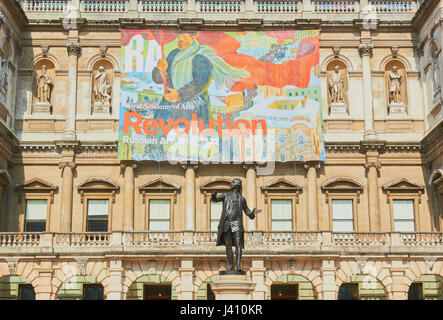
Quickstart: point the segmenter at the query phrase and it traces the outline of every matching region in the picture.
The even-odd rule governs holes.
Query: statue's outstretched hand
[[[217,193],[216,191],[212,191],[211,193],[211,197],[214,198],[216,197]]]

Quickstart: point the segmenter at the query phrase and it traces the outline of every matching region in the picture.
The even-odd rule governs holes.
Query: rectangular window
[[[109,204],[109,200],[105,199],[89,199],[87,209],[87,227],[86,231],[91,232],[108,232],[108,218]]]
[[[36,199],[31,200],[26,200],[26,211],[24,231],[27,232],[45,232],[46,230],[47,201],[48,200]]]
[[[354,232],[353,219],[353,200],[347,199],[332,199],[332,232]]]
[[[102,285],[100,284],[83,284],[83,300],[103,300],[104,298],[104,289]]]
[[[161,231],[166,230],[170,230],[170,199],[150,199],[149,202],[149,230]]]
[[[221,202],[215,202],[211,201],[210,214],[210,225],[211,229],[209,230],[213,231],[217,230],[218,225],[221,215],[223,207],[223,203]]]
[[[394,231],[403,232],[415,232],[414,219],[414,200],[393,200],[394,224]]]
[[[292,200],[288,199],[271,199],[271,230],[276,231],[291,231],[293,226],[292,225]]]

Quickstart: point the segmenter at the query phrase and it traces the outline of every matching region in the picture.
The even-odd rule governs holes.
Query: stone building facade
[[[262,0],[178,0],[164,1],[136,0],[30,0],[19,3],[13,0],[3,0],[0,5],[0,298],[77,299],[98,295],[108,299],[137,299],[159,297],[163,289],[170,288],[163,296],[174,299],[208,299],[211,294],[210,285],[220,270],[226,267],[224,248],[215,246],[216,233],[211,228],[214,211],[209,196],[212,191],[225,191],[234,177],[241,177],[248,206],[262,208],[263,212],[247,225],[243,266],[255,287],[250,296],[251,300],[275,298],[272,288],[282,285],[294,289],[297,299],[338,299],[343,291],[361,299],[406,299],[415,293],[425,299],[441,299],[443,295],[443,120],[441,82],[443,75],[442,0],[361,1],[289,0],[277,2]],[[271,30],[320,29],[320,67],[326,154],[326,162],[256,164],[209,165],[199,164],[174,165],[164,162],[122,162],[117,159],[117,147],[120,73],[120,31],[124,28],[164,28],[178,30]],[[96,108],[94,93],[95,76],[103,65],[111,88],[109,108]],[[169,231],[153,231],[150,216],[152,199],[162,202]],[[284,231],[274,230],[272,213],[278,200],[290,207]],[[331,96],[330,79],[336,68],[343,80],[342,97]],[[338,232],[335,226],[341,219],[350,226],[350,231]],[[336,215],[340,206],[351,215],[344,218]],[[401,84],[397,89],[394,78],[401,74]],[[92,208],[103,214],[92,218]]]

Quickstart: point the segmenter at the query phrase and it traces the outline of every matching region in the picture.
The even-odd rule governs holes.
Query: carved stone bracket
[[[337,59],[340,53],[341,49],[340,47],[339,47],[333,47],[332,50],[334,54],[334,55]]]
[[[105,57],[108,49],[107,45],[100,45],[99,47],[100,53],[102,57]]]
[[[66,44],[67,51],[69,56],[73,55],[80,56],[81,52],[81,47],[80,43],[75,43],[71,42]]]
[[[47,57],[48,52],[49,50],[49,46],[47,45],[42,45],[41,48],[43,57]]]
[[[390,48],[391,50],[391,52],[394,58],[396,58],[398,56],[399,48],[398,46],[394,46]]]
[[[371,43],[361,43],[359,46],[359,52],[361,56],[362,57],[367,56],[371,56],[373,52],[373,44]]]
[[[18,258],[11,258],[9,259],[8,260],[8,265],[9,273],[11,276],[16,275],[16,273],[18,262]]]

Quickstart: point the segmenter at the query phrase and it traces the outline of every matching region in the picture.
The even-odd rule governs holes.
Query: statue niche
[[[32,113],[52,113],[52,93],[55,83],[55,67],[51,60],[44,59],[39,61],[35,64],[34,71],[35,69],[34,77],[35,81],[34,82],[35,87],[33,101],[32,109]]]
[[[347,113],[347,109],[348,101],[347,92],[348,88],[347,69],[345,63],[339,60],[335,60],[328,64],[327,69],[328,100],[329,110],[329,114],[340,114]]]
[[[392,60],[387,63],[385,67],[385,75],[386,89],[387,97],[386,98],[388,106],[388,113],[405,113],[406,111],[407,100],[406,87],[406,69],[402,62],[397,60]]]
[[[114,72],[112,64],[107,60],[102,59],[98,61],[93,65],[92,80],[92,94],[91,98],[92,102],[92,113],[105,113],[109,114],[111,111],[112,91],[113,75]]]

